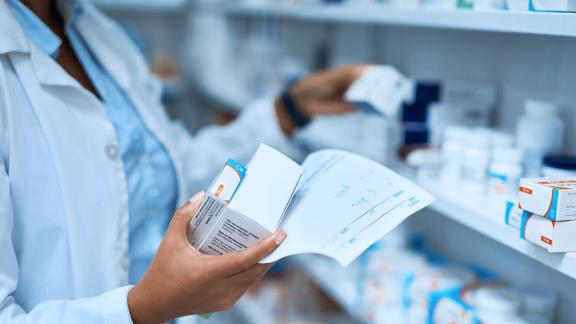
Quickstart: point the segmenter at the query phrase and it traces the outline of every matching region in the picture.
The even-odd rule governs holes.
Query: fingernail
[[[195,204],[199,203],[203,198],[204,196],[204,191],[201,191],[197,193],[189,200],[190,203]]]
[[[281,230],[281,231],[278,232],[275,239],[275,243],[276,245],[280,245],[286,238],[287,236],[286,232],[285,232]]]

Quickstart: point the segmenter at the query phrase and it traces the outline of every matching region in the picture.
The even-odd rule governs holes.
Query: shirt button
[[[117,146],[113,144],[107,144],[105,148],[106,155],[107,155],[109,159],[114,160],[118,159],[118,158],[120,154],[119,150]]]
[[[148,160],[147,156],[143,154],[144,155],[142,155],[138,158],[138,162],[141,164],[146,164]]]

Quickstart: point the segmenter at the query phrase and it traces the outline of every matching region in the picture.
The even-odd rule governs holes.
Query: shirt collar
[[[67,27],[77,22],[80,17],[84,14],[84,9],[81,3],[81,1],[77,0],[61,0],[57,1],[57,5],[65,21]]]
[[[57,57],[59,49],[62,43],[61,39],[41,20],[27,7],[18,0],[8,0],[7,2],[14,15],[23,28],[28,38],[43,52],[53,58]],[[57,3],[59,9],[66,22],[66,28],[77,21],[83,13],[83,8],[78,0],[64,0]]]

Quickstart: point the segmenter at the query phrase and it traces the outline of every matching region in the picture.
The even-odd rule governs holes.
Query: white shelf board
[[[395,9],[376,5],[335,5],[323,6],[289,5],[207,4],[199,6],[211,10],[232,15],[272,16],[303,20],[329,22],[367,23],[374,24],[423,27],[485,31],[548,35],[565,36],[576,36],[576,14],[570,13],[495,11],[449,10],[424,10]]]
[[[480,233],[549,267],[576,280],[576,253],[550,253],[543,248],[521,238],[518,230],[504,223],[504,203],[496,200],[490,200],[486,196],[462,195],[460,191],[451,186],[438,181],[415,181],[436,196],[437,201],[428,207],[437,212]],[[473,198],[461,199],[465,196],[471,196]]]
[[[185,12],[188,5],[188,0],[149,0],[145,1],[133,0],[91,0],[96,6],[104,10],[111,11],[118,11],[150,13],[180,13]]]

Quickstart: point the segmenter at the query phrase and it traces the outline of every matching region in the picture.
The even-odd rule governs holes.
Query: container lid
[[[406,161],[408,165],[416,167],[428,166],[441,165],[443,161],[443,155],[441,150],[433,148],[429,148],[425,149],[417,149],[408,154]]]
[[[543,160],[543,165],[554,168],[566,170],[576,170],[576,156],[566,155],[546,155]]]
[[[491,137],[492,145],[495,148],[510,148],[514,146],[515,138],[513,134],[509,132],[493,130]]]
[[[521,163],[524,157],[523,150],[519,149],[512,148],[508,149],[499,148],[495,148],[492,152],[492,159],[494,162],[515,163]]]

